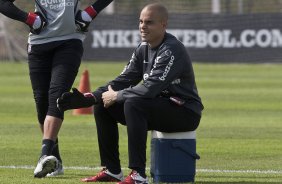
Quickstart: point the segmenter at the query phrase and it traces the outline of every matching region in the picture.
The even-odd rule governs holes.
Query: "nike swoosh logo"
[[[87,25],[83,22],[76,20],[76,22],[80,24],[84,27]]]
[[[42,150],[45,146],[46,148],[46,144],[43,144],[42,146]]]

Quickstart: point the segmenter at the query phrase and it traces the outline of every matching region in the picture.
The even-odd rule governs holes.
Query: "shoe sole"
[[[55,175],[54,172],[51,173],[48,173],[46,176],[46,177],[56,177],[61,175],[64,175],[64,172],[61,172],[61,171],[56,173]],[[55,171],[56,172],[56,171]]]
[[[42,170],[39,172],[35,174],[34,173],[34,177],[38,178],[42,178],[46,176],[49,172],[50,173],[54,172],[57,164],[55,160],[48,159],[50,160],[46,160],[45,164],[44,162],[43,165]]]

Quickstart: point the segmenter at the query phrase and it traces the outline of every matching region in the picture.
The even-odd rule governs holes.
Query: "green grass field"
[[[222,184],[231,183],[235,184],[276,183],[282,183],[282,64],[200,64],[196,63],[194,67],[199,92],[205,106],[201,123],[197,131],[197,151],[201,158],[197,163],[196,183],[211,184]],[[33,171],[39,155],[41,144],[41,138],[35,114],[35,108],[28,74],[27,63],[0,63],[0,184],[45,183],[59,184],[82,183],[79,179],[95,174],[100,168],[95,123],[92,115],[73,116],[69,110],[66,114],[64,123],[60,133],[60,147],[65,169],[65,175],[57,178],[33,179]],[[78,86],[81,74],[84,69],[89,69],[92,91],[121,72],[125,63],[83,63],[74,86]],[[127,142],[126,129],[120,125],[120,149],[122,166],[126,175],[129,171],[127,167]],[[150,167],[150,160],[149,155],[146,167]],[[148,140],[148,155],[150,153],[149,138]]]

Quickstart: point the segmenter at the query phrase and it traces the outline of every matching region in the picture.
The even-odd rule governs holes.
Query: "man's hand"
[[[113,90],[111,86],[109,84],[108,89],[108,91],[103,93],[102,96],[103,101],[105,109],[106,108],[107,108],[114,104],[116,102],[117,96],[117,92]]]
[[[34,34],[40,34],[40,33],[45,26],[46,26],[47,22],[45,18],[38,12],[33,13],[29,12],[31,13],[28,13],[28,15],[27,19],[25,23],[30,27],[30,32]]]
[[[71,109],[76,109],[80,108],[89,107],[95,104],[96,102],[94,95],[91,93],[84,93],[84,94],[80,92],[75,88],[71,88],[73,92],[67,92],[63,93],[61,97],[57,99],[57,106],[61,111],[65,111]]]
[[[78,31],[86,32],[88,31],[88,27],[93,19],[96,17],[97,13],[95,9],[91,6],[88,7],[84,10],[83,11],[79,10],[76,15],[75,19],[75,23],[77,27]]]

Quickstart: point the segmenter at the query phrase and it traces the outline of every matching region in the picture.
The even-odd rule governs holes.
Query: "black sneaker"
[[[40,158],[36,167],[34,171],[34,177],[38,178],[42,178],[46,176],[46,175],[55,171],[58,166],[58,161],[56,157],[52,156],[47,156],[45,155]]]

